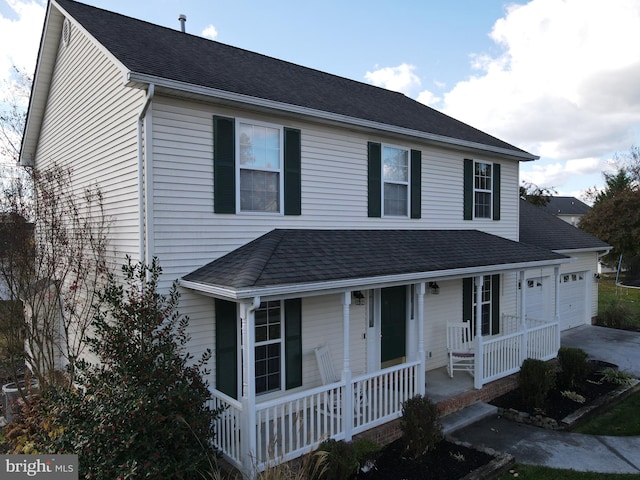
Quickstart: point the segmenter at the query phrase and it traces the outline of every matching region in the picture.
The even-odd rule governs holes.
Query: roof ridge
[[[264,271],[270,260],[280,244],[285,235],[285,231],[280,229],[274,229],[251,242],[248,246],[254,247],[247,260],[238,271],[238,280],[250,281],[250,285],[256,283]]]

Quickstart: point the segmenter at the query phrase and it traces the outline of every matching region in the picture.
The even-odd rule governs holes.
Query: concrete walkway
[[[477,406],[474,411],[470,410],[457,416],[443,419],[443,424],[451,437],[457,440],[511,454],[519,463],[545,466],[556,468],[605,473],[629,473],[640,474],[640,437],[619,437],[587,435],[560,431],[553,431],[516,423],[500,418],[486,406]],[[562,333],[561,345],[581,348],[592,358],[616,364],[623,370],[640,378],[640,333],[617,330],[595,326],[582,326]],[[484,412],[483,419],[471,423],[460,419],[460,417],[477,418],[478,412]],[[457,429],[456,425],[467,425]]]

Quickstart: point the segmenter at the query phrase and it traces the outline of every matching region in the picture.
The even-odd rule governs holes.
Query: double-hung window
[[[483,282],[480,300],[480,317],[482,335],[495,335],[499,333],[500,327],[500,275],[487,275],[483,277]],[[471,321],[472,329],[472,335],[475,337],[478,308],[477,287],[473,278],[464,278],[463,283],[463,321]]]
[[[240,212],[272,212],[279,213],[281,209],[282,176],[282,129],[277,127],[264,124],[251,123],[239,120],[238,125],[238,155]]]
[[[254,213],[252,212],[291,215],[301,215],[301,130],[251,120],[217,116],[213,116],[214,205],[214,212],[219,214]]]
[[[501,202],[500,194],[501,186],[501,164],[469,159],[464,159],[464,220],[485,219],[500,220]]]
[[[375,142],[368,142],[367,146],[368,215],[370,217],[394,216],[409,217],[416,220],[421,218],[421,188],[422,162],[421,151],[387,145]]]
[[[255,310],[255,377],[257,394],[278,390],[282,389],[283,351],[283,334],[282,307],[280,301],[270,301],[261,303],[259,308]]]
[[[492,196],[492,164],[481,162],[475,162],[474,167],[474,214],[475,218],[491,218]]]
[[[410,183],[409,185],[410,173],[409,150],[385,145],[382,150],[382,158],[383,178],[384,186],[383,190],[384,202],[384,215],[395,216],[408,216],[409,199]]]

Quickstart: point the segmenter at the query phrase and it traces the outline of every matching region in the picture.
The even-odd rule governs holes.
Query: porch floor
[[[447,367],[442,367],[437,369],[431,370],[426,372],[426,396],[434,402],[437,403],[464,393],[470,390],[474,389],[474,380],[472,376],[466,372],[455,372],[452,379],[447,372]]]

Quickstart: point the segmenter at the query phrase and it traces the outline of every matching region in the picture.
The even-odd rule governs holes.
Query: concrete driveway
[[[583,325],[561,333],[561,346],[572,347],[583,349],[591,358],[616,364],[622,370],[640,379],[640,333],[591,325]]]

